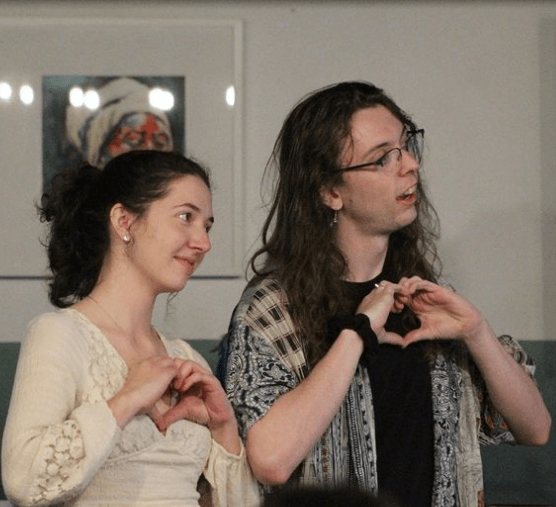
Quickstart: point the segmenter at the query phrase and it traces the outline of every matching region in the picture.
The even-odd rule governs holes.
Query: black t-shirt
[[[405,348],[381,343],[378,355],[371,358],[363,356],[362,363],[368,370],[373,396],[377,453],[377,467],[379,491],[394,497],[401,507],[431,507],[434,461],[434,446],[431,383],[428,365],[423,355],[423,343],[419,342]],[[383,277],[379,277],[364,283],[346,282],[350,294],[356,307]],[[395,332],[403,336],[418,324],[411,324],[399,314],[391,313],[385,327],[387,331]]]

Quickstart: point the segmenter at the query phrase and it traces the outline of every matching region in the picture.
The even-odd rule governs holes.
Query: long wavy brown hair
[[[251,258],[248,269],[252,270],[251,285],[266,277],[274,277],[284,289],[292,316],[305,345],[310,362],[314,363],[324,356],[330,345],[325,341],[327,320],[337,312],[349,310],[345,284],[341,281],[348,269],[346,259],[335,243],[335,231],[332,226],[333,212],[321,199],[321,190],[340,184],[343,176],[339,169],[340,157],[347,144],[351,142],[351,122],[354,114],[364,108],[384,106],[410,131],[417,128],[409,115],[402,110],[379,88],[367,82],[345,82],[318,90],[303,98],[288,115],[279,134],[265,171],[265,177],[274,173],[276,177],[269,212],[261,233],[262,245]],[[404,276],[418,275],[433,282],[439,276],[441,267],[435,244],[438,234],[438,217],[427,195],[420,175],[417,191],[418,199],[418,218],[411,224],[391,235],[384,271],[395,282]]]

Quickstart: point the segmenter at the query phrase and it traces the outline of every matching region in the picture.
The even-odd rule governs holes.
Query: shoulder
[[[42,328],[47,328],[61,326],[65,326],[71,323],[75,320],[75,311],[64,309],[44,313],[37,316],[29,322],[29,329]]]
[[[270,323],[275,323],[284,320],[289,314],[289,308],[286,294],[279,283],[275,279],[267,278],[255,284],[247,286],[242,295],[234,313],[234,319],[240,319],[244,320],[252,326],[262,325],[264,328]]]
[[[278,282],[272,278],[267,278],[254,285],[249,285],[245,290],[233,314],[229,334],[234,335],[238,333],[243,334],[248,333],[252,338],[256,337],[272,343],[278,340],[282,340],[295,334],[295,326],[290,311],[286,295]]]
[[[301,379],[306,375],[308,370],[304,345],[293,320],[285,292],[277,281],[271,278],[267,278],[255,285],[251,285],[247,287],[234,314],[228,335],[232,347],[236,347],[240,354],[246,354],[248,349],[259,356],[265,356],[274,361],[277,357],[290,369],[296,372]]]
[[[27,341],[31,343],[40,342],[47,339],[51,347],[57,344],[61,346],[66,346],[70,343],[75,343],[86,338],[86,331],[90,327],[85,318],[81,318],[81,314],[75,310],[69,309],[63,309],[42,314],[38,316],[29,323],[27,333]]]
[[[30,321],[25,339],[22,341],[19,362],[34,370],[43,368],[47,370],[54,369],[59,370],[63,369],[80,372],[90,359],[90,347],[93,330],[87,327],[87,322],[79,320],[80,315],[76,310],[64,309],[43,314]]]

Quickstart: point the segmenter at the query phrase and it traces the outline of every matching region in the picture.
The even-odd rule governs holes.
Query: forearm
[[[87,348],[81,340],[82,336],[75,333],[71,320],[60,314],[46,314],[35,322],[30,328],[27,339],[22,344],[14,386],[4,433],[2,452],[2,469],[5,491],[14,504],[23,505],[46,503],[58,503],[80,492],[100,467],[109,453],[119,433],[115,420],[104,402],[76,405],[79,392],[83,392],[82,373],[87,367]]]
[[[57,423],[35,424],[26,416],[23,420],[18,417],[11,420],[7,428],[3,451],[3,463],[4,487],[9,498],[14,504],[29,505],[60,502],[76,496],[83,490],[105,461],[112,448],[119,433],[115,422],[105,404],[101,402],[93,405],[84,405],[78,408],[64,421]],[[38,415],[33,420],[38,421]]]
[[[275,484],[284,483],[326,430],[337,411],[345,396],[357,367],[363,348],[362,342],[358,334],[351,330],[343,330],[327,354],[314,368],[306,379],[293,390],[281,396],[261,419],[250,428],[246,442],[246,448],[250,464],[258,480],[264,483]]]
[[[476,365],[479,369],[486,385],[493,403],[505,420],[518,443],[528,445],[544,445],[550,436],[551,418],[538,389],[529,375],[504,348],[486,322],[483,322],[475,332],[464,340]]]

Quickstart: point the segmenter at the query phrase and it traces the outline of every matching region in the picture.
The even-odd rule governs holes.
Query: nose
[[[419,161],[412,152],[407,150],[402,149],[400,150],[399,167],[399,173],[404,174],[411,172],[417,172],[420,168],[420,163]]]
[[[197,250],[203,254],[207,253],[212,247],[209,235],[207,231],[204,227],[199,227],[199,229],[190,237],[189,244],[191,248]]]
[[[154,150],[156,149],[156,145],[152,137],[151,136],[147,136],[144,140],[141,146],[141,149],[146,150]]]

